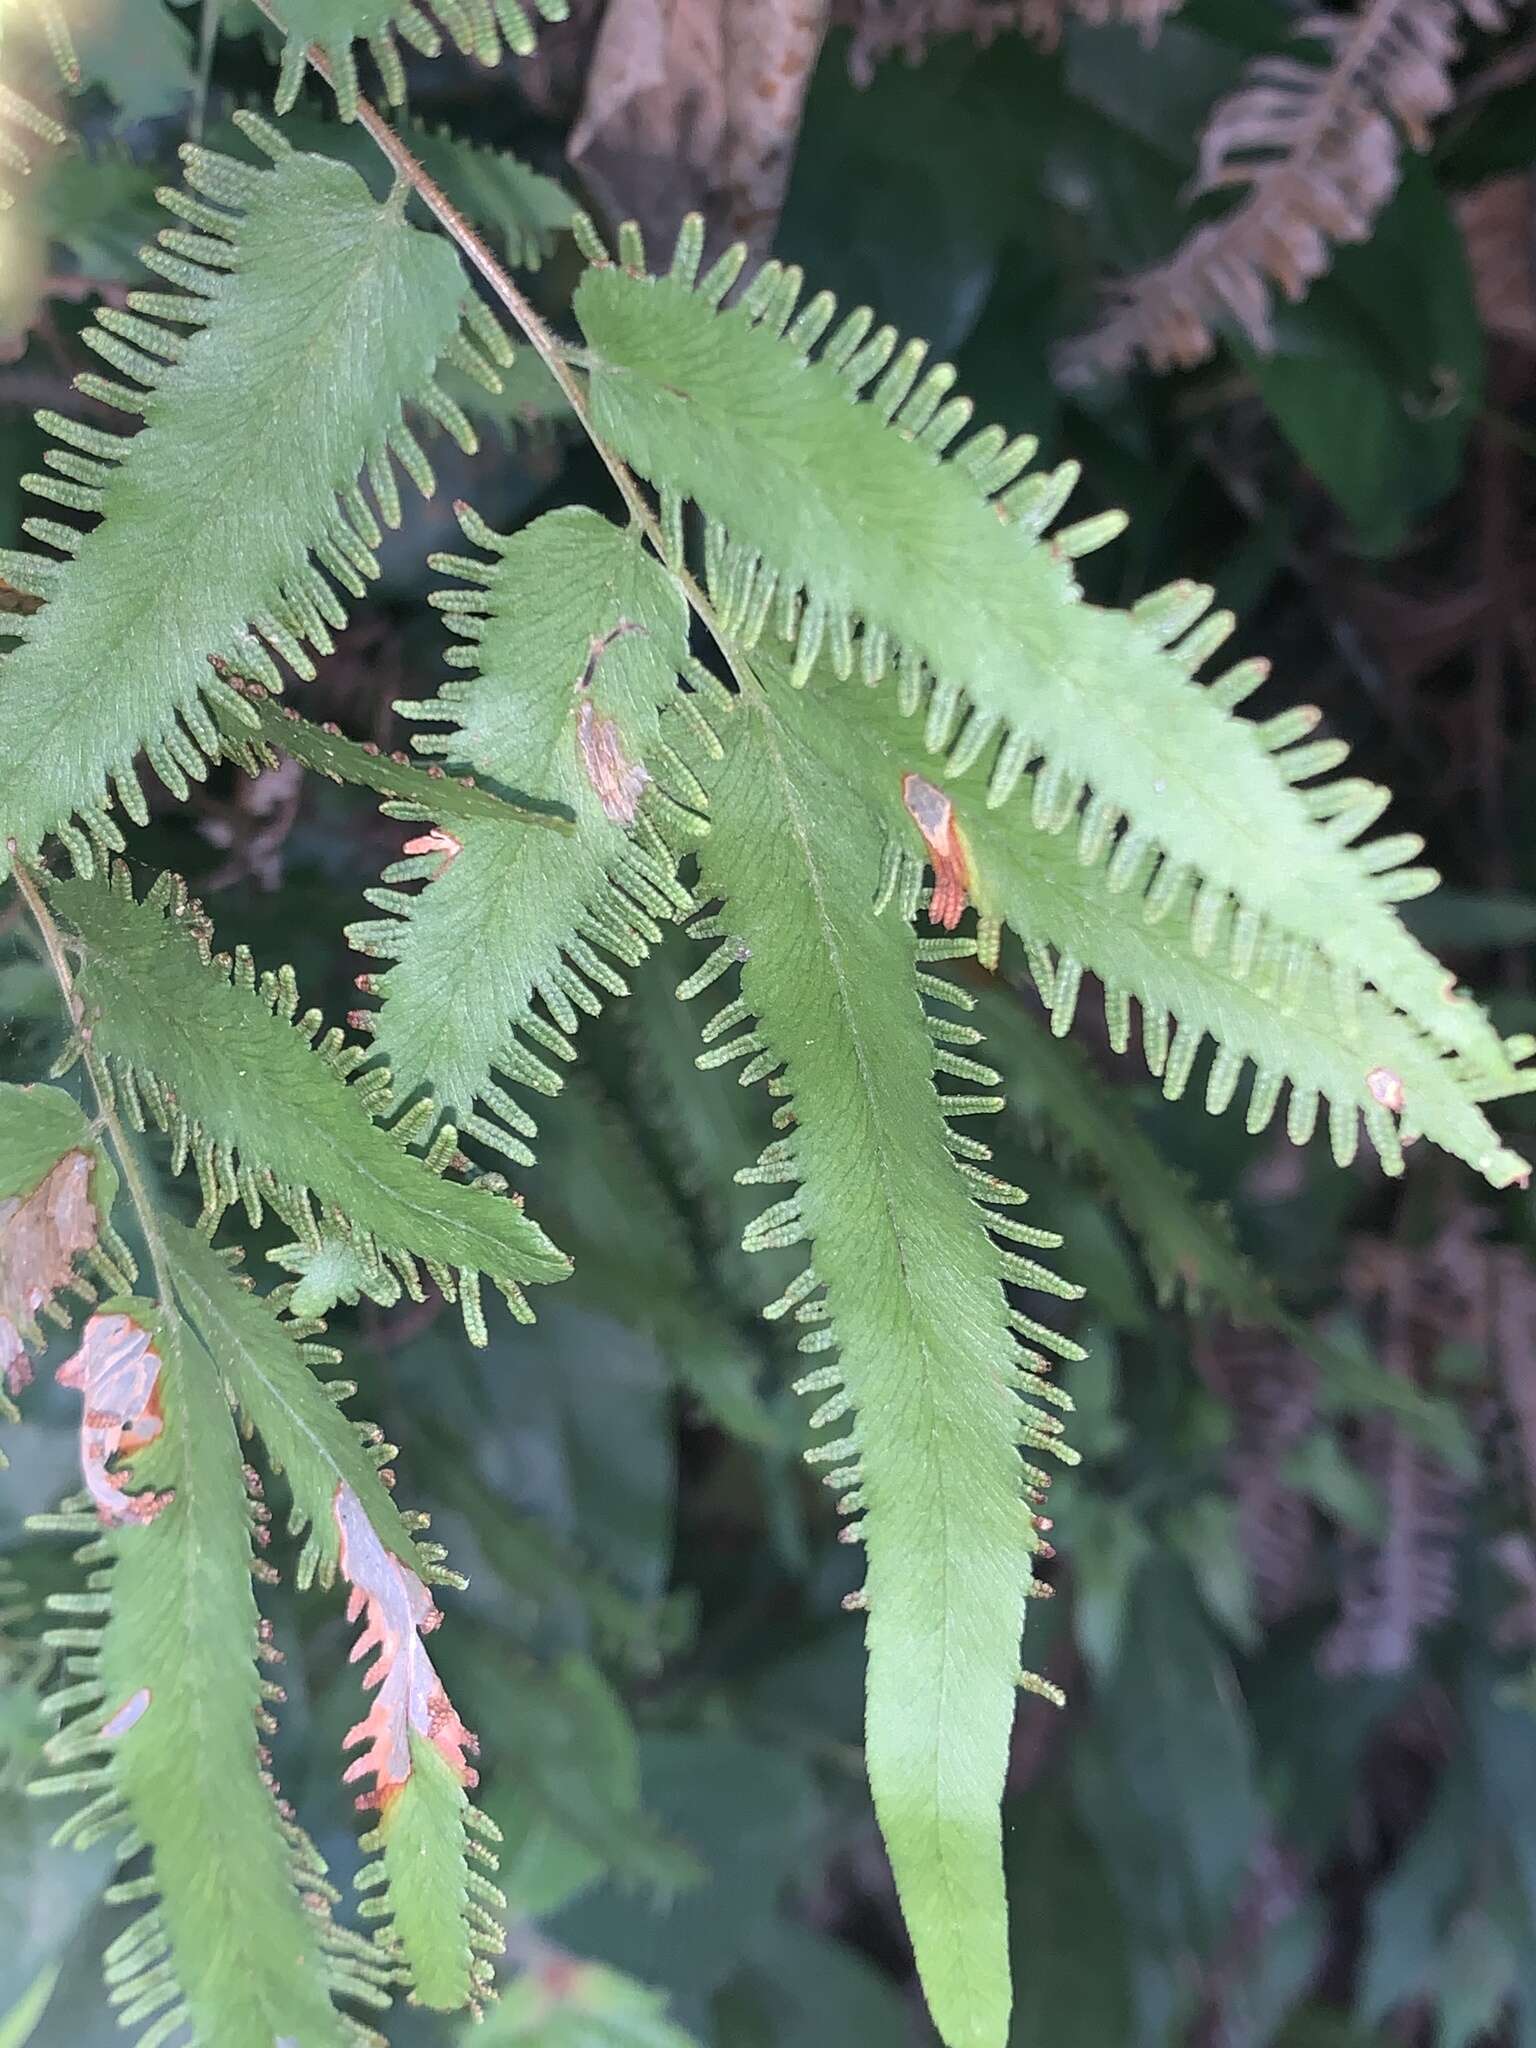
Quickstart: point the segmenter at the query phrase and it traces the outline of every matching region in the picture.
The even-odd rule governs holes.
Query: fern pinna
[[[64,1838],[112,1842],[126,1862],[113,1897],[141,1909],[107,1950],[112,1997],[150,2045],[366,2039],[396,1993],[450,2011],[489,1999],[504,1949],[492,1827],[474,1805],[477,1747],[515,1776],[500,1728],[467,1727],[426,1641],[458,1581],[391,1490],[393,1448],[345,1414],[322,1319],[340,1302],[451,1299],[476,1344],[499,1297],[520,1320],[572,1266],[510,1186],[564,1116],[601,1153],[602,1115],[557,1098],[581,1034],[679,927],[696,949],[678,995],[708,998],[696,1062],[766,1086],[774,1135],[737,1177],[763,1196],[744,1248],[793,1257],[764,1312],[794,1332],[816,1470],[866,1557],[867,1774],[934,2020],[951,2048],[1002,2048],[1011,2010],[999,1813],[1017,1690],[1056,1694],[1019,1662],[1080,1351],[1051,1231],[992,1167],[980,1120],[1006,1107],[972,1014],[994,1022],[999,1066],[1039,1081],[1079,1143],[1107,1163],[1116,1131],[1048,1052],[1096,982],[1112,1047],[1208,1107],[1307,1142],[1321,1117],[1341,1167],[1365,1137],[1390,1175],[1422,1137],[1502,1188],[1528,1177],[1486,1110],[1528,1086],[1523,1060],[1402,925],[1393,906],[1433,886],[1412,834],[1364,837],[1388,803],[1303,707],[1246,718],[1262,662],[1201,679],[1234,622],[1188,581],[1117,612],[1085,602],[1072,565],[1120,529],[1113,514],[1059,525],[1076,472],[1031,469],[1034,443],[973,425],[950,368],[772,262],[744,283],[740,250],[700,274],[702,225],[690,220],[662,277],[626,229],[616,260],[581,222],[580,347],[562,344],[359,92],[352,43],[367,40],[395,97],[400,37],[488,56],[529,28],[511,0],[416,7],[307,0],[286,10],[285,104],[312,60],[397,173],[382,202],[304,120],[304,148],[252,114],[239,124],[265,162],[193,148],[147,266],[167,285],[103,310],[89,339],[116,375],[81,379],[84,395],[142,421],[124,436],[55,413],[37,494],[76,519],[39,516],[0,572],[27,599],[0,663],[0,853],[57,977],[66,1018],[56,1081],[0,1094],[0,1354],[11,1403],[23,1399],[45,1320],[79,1325],[57,1378],[81,1396],[81,1494],[38,1523],[80,1545],[83,1590],[53,1595],[57,1730],[39,1790],[77,1798]],[[403,511],[396,472],[435,494],[426,427],[474,443],[445,371],[497,387],[512,350],[460,257],[525,332],[621,488],[630,521],[570,506],[506,534],[458,504],[466,551],[432,557],[453,676],[397,707],[415,725],[414,758],[355,742],[281,698],[331,651]],[[374,963],[344,1026],[302,1007],[295,976],[215,932],[182,880],[146,874],[122,823],[149,825],[141,764],[178,800],[218,762],[254,774],[278,759],[374,791],[400,845],[348,937]],[[351,1915],[275,1780],[266,1740],[282,1702],[279,1655],[257,1591],[271,1579],[269,1490],[285,1507],[299,1589],[344,1587],[362,1684],[335,1768],[367,1814],[360,1904]],[[1170,1182],[1169,1213],[1134,1220],[1164,1278],[1270,1313],[1222,1231]],[[753,1390],[709,1380],[685,1310],[665,1338],[725,1424],[766,1443],[773,1427]],[[1033,979],[1047,1016],[1033,1060],[985,983],[996,971]],[[254,1287],[236,1241],[275,1223],[281,1284]],[[686,1286],[693,1256],[657,1230],[658,1260]],[[448,235],[406,218],[414,193]]]

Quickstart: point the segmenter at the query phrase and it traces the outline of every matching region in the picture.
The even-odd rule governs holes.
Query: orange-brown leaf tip
[[[83,1402],[80,1449],[83,1476],[103,1524],[147,1523],[160,1514],[173,1498],[170,1492],[129,1495],[107,1468],[118,1452],[131,1453],[156,1440],[163,1429],[157,1388],[162,1364],[150,1333],[124,1312],[92,1315],[85,1327],[79,1349],[56,1372],[59,1384],[81,1391]]]
[[[953,804],[944,792],[916,773],[906,773],[902,786],[904,804],[923,836],[935,877],[928,913],[930,923],[948,931],[956,928],[968,900],[971,878],[968,850],[954,816]]]
[[[75,1257],[95,1245],[99,1226],[89,1187],[95,1160],[89,1152],[79,1148],[64,1155],[29,1193],[0,1202],[0,1376],[13,1396],[28,1384],[33,1374],[22,1347],[22,1332],[33,1330],[38,1316],[69,1278]]]
[[[355,1492],[341,1484],[334,1495],[333,1512],[340,1539],[340,1566],[351,1587],[347,1608],[349,1622],[364,1618],[364,1627],[350,1655],[354,1663],[376,1652],[361,1682],[374,1696],[365,1716],[345,1734],[343,1749],[363,1749],[342,1774],[344,1784],[372,1776],[373,1786],[359,1795],[357,1806],[385,1811],[411,1774],[410,1738],[412,1731],[436,1747],[464,1787],[474,1786],[478,1775],[466,1760],[479,1746],[448,1698],[420,1639],[442,1619],[428,1590],[417,1575],[384,1548]]]

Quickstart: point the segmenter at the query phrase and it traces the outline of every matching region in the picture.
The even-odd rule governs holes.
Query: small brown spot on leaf
[[[642,763],[630,761],[623,750],[616,720],[598,712],[589,696],[580,704],[576,733],[584,770],[607,817],[626,825],[634,822],[641,796],[651,777]]]
[[[1376,1067],[1367,1074],[1367,1086],[1372,1097],[1378,1104],[1395,1113],[1401,1113],[1405,1106],[1405,1095],[1402,1081],[1396,1073],[1385,1067]]]

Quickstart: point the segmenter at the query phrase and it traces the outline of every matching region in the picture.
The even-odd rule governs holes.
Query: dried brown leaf
[[[1241,88],[1218,104],[1202,137],[1193,194],[1245,187],[1248,195],[1232,212],[1192,233],[1168,261],[1118,285],[1102,325],[1060,352],[1057,375],[1068,387],[1125,369],[1141,356],[1156,370],[1191,367],[1214,351],[1216,328],[1235,327],[1262,353],[1273,350],[1273,288],[1295,303],[1330,265],[1334,244],[1364,241],[1399,182],[1401,135],[1417,150],[1427,147],[1433,122],[1452,104],[1451,67],[1458,53],[1462,13],[1485,30],[1502,27],[1504,0],[1371,0],[1357,15],[1315,14],[1298,23],[1297,37],[1326,45],[1332,60],[1325,66],[1278,54],[1255,59]]]
[[[1522,172],[1490,180],[1457,200],[1456,213],[1466,249],[1479,311],[1486,331],[1529,350],[1536,350],[1536,175]]]
[[[1314,1553],[1314,1516],[1308,1499],[1284,1477],[1286,1462],[1317,1422],[1317,1371],[1312,1361],[1280,1331],[1214,1321],[1197,1333],[1195,1362],[1206,1384],[1225,1402],[1232,1419],[1232,1437],[1226,1457],[1226,1479],[1237,1510],[1238,1538],[1251,1576],[1258,1615],[1267,1625],[1293,1612],[1303,1599]]]
[[[609,0],[588,70],[584,102],[568,149],[618,214],[635,216],[655,242],[668,241],[686,212],[699,210],[720,236],[766,247],[778,219],[799,128],[804,97],[827,24],[827,0]]]
[[[0,1202],[0,1377],[13,1396],[31,1380],[31,1368],[22,1346],[23,1336],[36,1334],[38,1317],[70,1279],[76,1257],[97,1245],[98,1218],[91,1196],[91,1176],[96,1164],[94,1155],[81,1149],[67,1153],[30,1193]]]
[[[1137,27],[1148,45],[1154,41],[1163,21],[1181,5],[1183,0],[833,0],[833,25],[853,31],[848,64],[856,83],[867,86],[879,63],[898,53],[914,64],[923,60],[929,42],[942,36],[966,36],[985,48],[1000,35],[1016,33],[1048,50],[1058,43],[1068,14],[1096,26],[1116,22]]]

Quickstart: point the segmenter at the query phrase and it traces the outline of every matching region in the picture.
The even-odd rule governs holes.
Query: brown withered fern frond
[[[1365,1418],[1356,1447],[1358,1465],[1380,1490],[1387,1520],[1379,1540],[1348,1539],[1340,1562],[1340,1617],[1321,1647],[1321,1666],[1332,1675],[1389,1675],[1409,1669],[1421,1637],[1449,1616],[1456,1604],[1458,1554],[1465,1525],[1465,1482],[1386,1410]],[[1490,1350],[1490,1249],[1480,1241],[1485,1218],[1471,1209],[1460,1211],[1430,1245],[1418,1249],[1369,1238],[1357,1241],[1346,1267],[1345,1285],[1374,1336],[1381,1364],[1390,1375],[1422,1389],[1431,1382],[1437,1359],[1447,1345],[1462,1346],[1486,1360]]]
[[[1155,370],[1192,367],[1213,353],[1217,328],[1237,328],[1261,353],[1273,350],[1273,291],[1295,304],[1330,264],[1334,245],[1364,241],[1399,182],[1402,142],[1423,150],[1434,122],[1452,103],[1451,68],[1459,52],[1462,15],[1489,32],[1504,26],[1506,0],[1369,0],[1357,15],[1313,14],[1298,23],[1298,38],[1327,46],[1331,59],[1325,66],[1273,53],[1254,60],[1241,87],[1217,105],[1201,140],[1198,166],[1188,197],[1246,186],[1248,194],[1232,212],[1195,230],[1168,260],[1120,283],[1100,326],[1062,348],[1057,377],[1070,388],[1125,369],[1141,356]]]
[[[832,24],[852,31],[848,66],[857,85],[868,85],[879,63],[898,53],[913,65],[923,59],[929,42],[941,36],[968,36],[984,47],[1003,34],[1018,33],[1047,50],[1058,43],[1067,17],[1073,16],[1095,26],[1118,23],[1139,28],[1144,44],[1154,41],[1164,19],[1182,5],[1182,0],[833,0]]]

